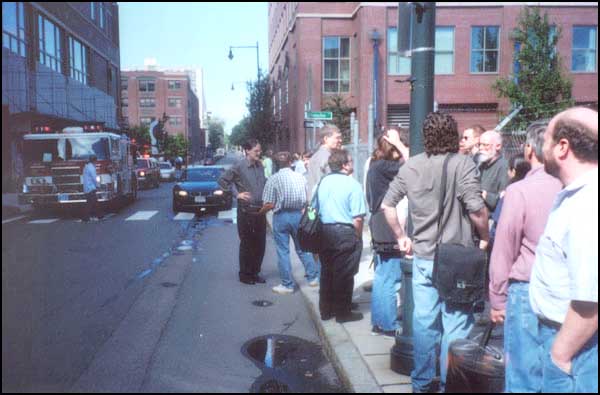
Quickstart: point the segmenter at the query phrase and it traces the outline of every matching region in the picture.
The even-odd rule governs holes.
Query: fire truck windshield
[[[86,136],[87,137],[67,138],[40,140],[24,140],[24,158],[27,163],[42,162],[40,163],[67,160],[87,160],[93,153],[100,160],[108,159],[110,155],[109,148],[108,138],[104,137]]]

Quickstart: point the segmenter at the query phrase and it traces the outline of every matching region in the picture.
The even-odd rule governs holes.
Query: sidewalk
[[[363,286],[372,283],[374,272],[370,265],[372,257],[370,233],[366,228],[363,234],[363,249],[359,272],[355,277],[355,290],[353,296],[354,302],[359,304],[360,311],[365,316],[361,321],[339,324],[334,320],[324,321],[320,320],[319,305],[319,288],[313,288],[309,287],[304,277],[304,268],[296,254],[292,240],[290,246],[293,275],[306,302],[309,312],[322,339],[325,350],[346,388],[351,392],[364,393],[408,393],[412,392],[411,380],[409,376],[400,375],[390,369],[390,353],[396,341],[380,336],[371,336],[371,330],[370,311],[371,293],[364,291]]]
[[[2,218],[3,220],[30,212],[34,208],[30,205],[19,205],[18,201],[18,197],[17,193],[2,193]]]

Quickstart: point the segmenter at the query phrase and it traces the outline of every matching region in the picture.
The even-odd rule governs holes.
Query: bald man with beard
[[[507,160],[502,157],[502,136],[497,131],[487,131],[480,137],[479,148],[479,170],[481,174],[481,180],[482,196],[490,214],[491,215],[495,210],[501,194],[506,188],[509,180],[508,175],[509,164]]]
[[[544,165],[546,172],[560,180],[564,186],[555,201],[543,234],[538,245],[530,283],[530,301],[532,309],[538,318],[539,337],[545,339],[542,353],[542,392],[598,393],[598,181],[598,112],[585,108],[572,108],[559,114],[552,119],[544,135]]]

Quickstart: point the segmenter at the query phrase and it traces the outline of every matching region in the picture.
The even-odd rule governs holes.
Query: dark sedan
[[[188,211],[203,211],[210,210],[219,211],[230,210],[232,206],[232,196],[231,192],[222,192],[217,182],[224,170],[223,166],[201,166],[197,167],[190,167],[182,172],[182,176],[181,181],[175,184],[173,188],[173,212]]]

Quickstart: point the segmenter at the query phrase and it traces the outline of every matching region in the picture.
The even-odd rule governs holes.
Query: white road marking
[[[220,211],[218,215],[218,219],[225,220],[232,220],[234,224],[237,224],[237,210],[235,209],[230,209],[232,210],[224,211]]]
[[[28,224],[48,224],[53,223],[59,220],[58,218],[53,218],[55,219],[44,219],[29,221]]]
[[[138,211],[137,213],[131,216],[124,221],[141,221],[148,220],[158,213],[158,211]]]
[[[25,218],[28,216],[20,216],[13,218],[2,221],[2,224],[4,224],[12,222],[19,220],[23,218]]]
[[[183,220],[191,220],[195,217],[195,213],[188,213],[180,212],[182,213],[178,213],[173,219],[178,221]]]

